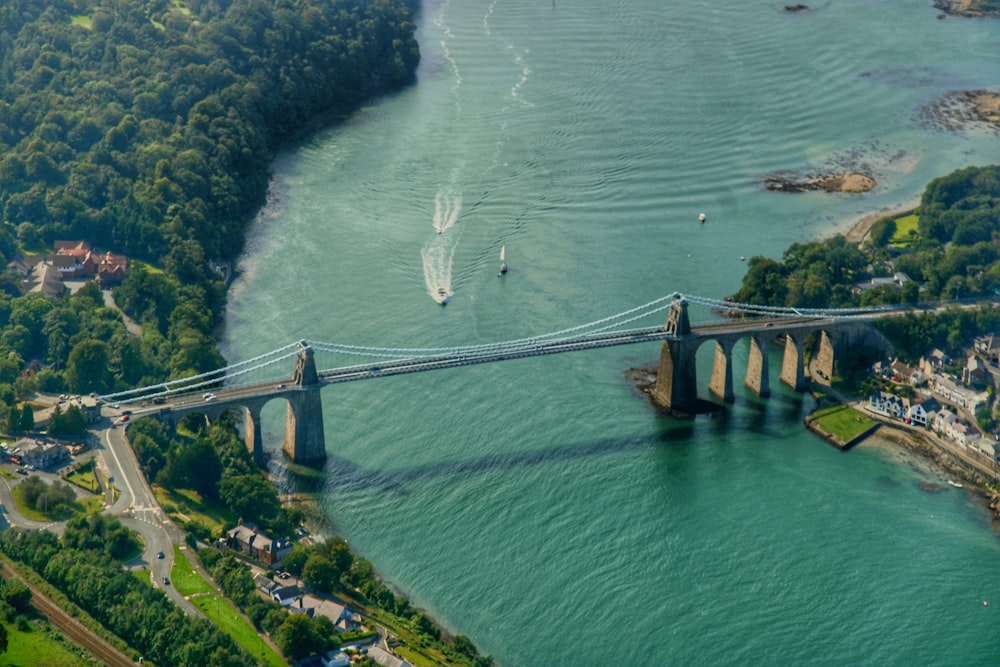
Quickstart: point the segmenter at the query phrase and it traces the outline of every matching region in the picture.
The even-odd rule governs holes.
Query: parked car
[[[16,468],[16,472],[23,475],[27,475],[29,474],[27,470],[22,467]]]

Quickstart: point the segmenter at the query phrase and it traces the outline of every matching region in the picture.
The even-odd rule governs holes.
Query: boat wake
[[[421,251],[425,283],[429,295],[438,303],[444,305],[452,296],[451,276],[454,253],[454,248],[443,242],[433,242],[425,246]]]
[[[447,235],[443,233],[454,227],[461,213],[462,203],[461,195],[448,194],[439,190],[435,197],[433,226],[437,234],[421,251],[425,283],[429,295],[438,303],[444,305],[449,301],[452,295],[452,270],[457,239],[452,235]]]
[[[461,211],[462,201],[461,195],[449,195],[439,191],[435,197],[435,207],[433,221],[433,226],[437,234],[442,234],[455,225]]]

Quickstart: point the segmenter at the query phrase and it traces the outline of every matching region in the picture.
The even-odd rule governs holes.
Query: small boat
[[[700,213],[699,218],[698,217],[700,224],[704,224],[706,220],[706,216],[704,213]]]
[[[745,255],[741,255],[743,256],[740,256],[740,261],[744,261],[746,260],[746,256]]]
[[[952,480],[948,480],[948,484],[953,487],[958,488],[963,488],[964,485],[960,483],[956,482]]]
[[[447,304],[450,299],[450,296],[445,288],[442,287],[437,289],[437,299],[439,303],[443,306]]]
[[[499,268],[498,277],[506,273],[508,269],[507,264],[505,258],[505,245],[502,245],[500,253],[500,264]]]

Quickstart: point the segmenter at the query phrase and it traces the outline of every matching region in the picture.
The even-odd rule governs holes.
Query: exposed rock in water
[[[800,176],[777,174],[765,175],[762,180],[765,189],[771,191],[795,193],[799,192],[816,191],[847,193],[861,193],[871,191],[877,184],[876,180],[867,174],[849,172],[847,173],[833,173],[814,176]]]

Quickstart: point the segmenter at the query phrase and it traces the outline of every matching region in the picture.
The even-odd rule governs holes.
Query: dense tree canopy
[[[734,296],[735,301],[757,305],[804,307],[845,307],[982,297],[990,297],[1000,286],[1000,166],[965,168],[932,181],[925,190],[917,213],[919,233],[905,248],[893,248],[891,255],[886,247],[896,230],[895,222],[888,218],[876,222],[872,228],[869,243],[864,250],[850,244],[841,235],[822,241],[791,244],[780,262],[764,257],[752,257],[741,288]],[[874,277],[891,275],[896,272],[905,273],[913,282],[862,290],[854,289],[858,284]]]
[[[146,260],[163,272],[132,263],[126,283],[115,289],[115,302],[142,326],[142,340],[127,335],[118,316],[104,307],[96,288],[70,305],[42,295],[21,296],[21,277],[7,276],[0,280],[0,383],[34,358],[50,364],[43,389],[106,392],[170,378],[183,378],[224,366],[212,336],[225,306],[225,284],[213,261],[232,258],[241,250],[244,228],[265,193],[268,160],[282,141],[310,128],[312,119],[346,114],[370,96],[410,83],[419,58],[409,0],[194,0],[187,2],[103,0],[14,0],[0,4],[0,258],[6,263],[20,250],[47,251],[56,239],[83,239],[93,246]],[[93,377],[90,373],[105,352],[105,370]]]

